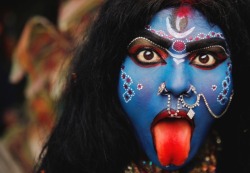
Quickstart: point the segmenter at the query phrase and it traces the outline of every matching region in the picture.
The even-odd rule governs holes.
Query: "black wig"
[[[191,0],[187,1],[181,0],[106,0],[103,4],[100,10],[97,17],[89,29],[85,38],[78,48],[72,61],[68,74],[68,80],[60,102],[59,101],[58,121],[52,133],[41,154],[41,160],[37,165],[36,172],[39,173],[43,170],[47,173],[98,173],[102,172],[113,173],[122,173],[127,166],[132,162],[138,162],[141,156],[141,152],[139,148],[130,123],[127,119],[118,99],[117,89],[120,69],[122,63],[127,53],[127,46],[132,39],[136,37],[138,32],[144,29],[151,19],[153,15],[162,9],[169,7],[178,6],[184,3],[189,3],[204,14],[210,22],[219,25],[222,29],[229,45],[232,57],[233,65],[233,75],[235,95],[231,106],[227,114],[217,121],[214,128],[217,128],[223,141],[223,150],[221,155],[222,161],[219,161],[218,171],[224,173],[229,170],[244,173],[250,170],[250,154],[249,150],[250,146],[247,140],[250,136],[248,127],[250,122],[248,114],[250,111],[247,101],[243,101],[250,97],[246,83],[250,69],[250,55],[249,29],[246,24],[250,16],[249,13],[250,6],[248,0]]]

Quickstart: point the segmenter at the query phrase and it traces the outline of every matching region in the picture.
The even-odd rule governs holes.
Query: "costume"
[[[182,1],[160,0],[156,1],[108,0],[103,5],[87,34],[72,60],[72,65],[69,71],[67,84],[61,98],[60,119],[50,138],[46,144],[37,170],[48,172],[125,172],[215,172],[220,173],[229,170],[236,170],[247,171],[244,167],[239,166],[242,159],[237,157],[240,148],[233,149],[230,145],[228,134],[237,136],[238,130],[230,129],[230,125],[235,123],[234,118],[238,119],[248,109],[245,103],[238,105],[233,99],[239,100],[243,95],[238,92],[242,81],[238,76],[246,76],[240,67],[241,60],[249,62],[249,52],[244,48],[249,47],[249,34],[242,18],[242,12],[248,15],[247,11],[238,10],[249,3],[245,1],[213,1],[209,0],[195,1]],[[214,132],[210,129],[216,129],[215,140],[208,140],[208,135]],[[238,139],[231,142],[240,146]],[[229,155],[236,159],[225,158]],[[243,35],[237,37],[235,33]],[[233,166],[228,168],[228,164]]]

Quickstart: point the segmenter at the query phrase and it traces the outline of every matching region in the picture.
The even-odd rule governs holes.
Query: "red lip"
[[[184,110],[179,110],[179,111],[176,116],[171,116],[177,113],[176,112],[176,111],[172,109],[169,111],[166,109],[163,110],[158,114],[157,115],[154,119],[151,125],[151,127],[152,127],[160,121],[164,119],[182,119],[180,118],[187,120],[190,124],[193,130],[194,126],[194,120],[189,118],[186,111]]]

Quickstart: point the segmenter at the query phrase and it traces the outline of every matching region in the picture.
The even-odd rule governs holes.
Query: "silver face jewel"
[[[187,104],[184,100],[184,98],[182,94],[180,97],[181,98],[181,102],[184,108],[185,107],[189,109],[192,109],[196,107],[197,106],[199,106],[200,97],[198,94],[197,97],[196,102],[193,104]]]
[[[192,119],[194,117],[195,113],[193,110],[193,108],[198,107],[196,106],[200,106],[199,105],[200,98],[198,94],[197,97],[197,98],[195,103],[193,104],[187,104],[184,99],[184,96],[182,95],[180,96],[180,100],[181,102],[183,107],[185,107],[189,109],[188,116]]]
[[[195,113],[193,109],[194,108],[197,106],[199,106],[199,103],[200,99],[199,95],[197,95],[196,88],[192,85],[191,84],[189,89],[186,93],[187,95],[191,95],[191,92],[193,92],[197,97],[196,102],[193,104],[189,104],[185,102],[184,97],[185,93],[184,95],[180,95],[180,97],[179,97],[183,107],[185,107],[189,109],[188,113],[187,114],[191,120],[194,116],[195,114]]]
[[[158,91],[157,95],[169,95],[167,94],[168,92],[166,88],[166,85],[163,81],[163,83],[161,83],[158,89]]]
[[[187,114],[190,119],[192,119],[194,117],[195,113],[192,109],[190,109]]]
[[[193,85],[190,85],[190,87],[188,91],[186,93],[190,94],[188,93],[193,92],[195,93],[193,94],[197,94],[196,89]]]
[[[229,107],[233,97],[234,94],[233,91],[230,97],[229,101],[226,108],[221,114],[217,115],[214,113],[213,112],[210,107],[204,95],[203,94],[199,94],[199,97],[201,97],[201,95],[204,100],[206,106],[211,115],[215,118],[219,118],[223,116],[227,111]]]
[[[170,110],[171,110],[171,98],[170,94],[168,94],[168,98],[167,107],[168,112],[170,115],[170,117],[174,117],[178,118],[178,115],[180,107],[180,98],[178,98],[177,103],[177,109],[175,113],[173,115]]]
[[[195,103],[191,105],[186,103],[184,100],[183,95],[179,96],[181,97],[181,102],[183,107],[185,107],[189,109],[188,116],[191,115],[191,117],[190,118],[194,116],[195,115],[195,111],[194,113],[193,108],[196,108],[194,107],[199,106],[200,98],[202,97],[207,108],[210,114],[215,118],[219,118],[223,116],[226,112],[227,111],[232,100],[233,94],[234,93],[232,93],[229,100],[228,104],[226,108],[221,114],[217,115],[213,112],[208,103],[204,95],[205,94],[199,94],[197,95],[197,99]]]
[[[180,110],[182,105],[183,108],[188,108],[189,110],[187,114],[191,120],[195,116],[195,112],[193,109],[198,106],[200,105],[200,98],[202,97],[207,108],[210,114],[215,118],[219,118],[225,114],[228,109],[233,97],[233,91],[232,93],[229,100],[228,104],[226,108],[221,114],[217,115],[213,112],[208,103],[205,96],[202,93],[198,94],[197,93],[196,89],[192,84],[186,94],[190,95],[192,91],[196,96],[196,102],[192,104],[189,104],[185,102],[184,98],[185,94],[180,96],[177,101],[177,109],[175,113],[173,115],[171,112],[171,97],[167,89],[166,90],[166,85],[163,81],[163,83],[161,83],[158,89],[158,95],[166,95],[168,96],[167,107],[168,113],[169,113],[171,117],[177,117],[179,112],[179,108]],[[181,102],[181,107],[180,105]]]

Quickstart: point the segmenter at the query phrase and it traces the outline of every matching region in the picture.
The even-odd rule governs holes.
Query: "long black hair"
[[[225,138],[225,149],[222,153],[229,157],[231,151],[233,158],[224,160],[218,170],[225,170],[228,166],[232,167],[229,170],[236,168],[242,172],[246,170],[245,166],[249,158],[239,153],[244,153],[243,149],[236,149],[232,153],[230,144],[237,148],[246,137],[249,120],[246,115],[250,112],[247,102],[242,100],[249,98],[249,93],[246,86],[244,85],[248,78],[249,70],[249,29],[246,24],[249,17],[248,10],[249,2],[241,0],[142,0],[106,0],[103,4],[96,18],[88,31],[86,36],[75,53],[68,73],[67,82],[59,104],[58,115],[59,119],[41,154],[41,159],[37,165],[36,171],[40,173],[43,169],[46,173],[79,173],[98,173],[100,172],[119,173],[123,172],[127,165],[132,162],[136,162],[140,159],[141,153],[131,127],[130,123],[121,107],[118,97],[117,90],[120,69],[123,61],[127,53],[127,46],[132,39],[137,35],[138,31],[143,30],[155,13],[165,8],[176,6],[186,3],[190,3],[195,8],[201,11],[207,18],[211,22],[220,26],[224,32],[226,38],[231,52],[233,64],[233,77],[235,89],[235,95],[231,106],[227,115],[220,119],[215,126],[222,134],[222,139]],[[243,146],[245,150],[249,150],[247,145],[246,141]],[[240,137],[235,136],[239,133],[241,133]],[[238,125],[244,122],[244,126]],[[234,127],[230,127],[233,123]]]

